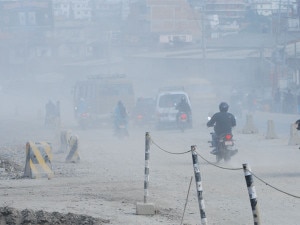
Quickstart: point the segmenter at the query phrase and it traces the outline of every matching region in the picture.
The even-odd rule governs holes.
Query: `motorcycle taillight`
[[[180,117],[182,120],[186,120],[187,118],[187,114],[184,113],[180,115]]]
[[[89,117],[89,113],[83,113],[82,112],[81,117],[85,118]]]
[[[232,139],[232,135],[230,134],[226,134],[225,137],[226,140],[231,140]]]

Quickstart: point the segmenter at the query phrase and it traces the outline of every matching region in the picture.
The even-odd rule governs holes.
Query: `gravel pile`
[[[0,180],[7,179],[17,179],[22,178],[24,170],[25,158],[25,153],[24,146],[20,145],[12,145],[10,146],[0,146]]]
[[[26,209],[21,211],[8,207],[0,207],[0,225],[100,225],[110,223],[110,220],[105,220],[94,218],[90,216],[73,214],[72,213],[64,214],[56,212],[49,213],[41,210],[39,211],[34,211]]]

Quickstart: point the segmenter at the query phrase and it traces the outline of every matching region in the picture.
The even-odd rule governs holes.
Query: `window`
[[[182,97],[186,97],[185,95],[181,94],[165,94],[167,95],[162,95],[159,100],[159,107],[163,108],[167,108],[174,107],[179,101],[180,103],[180,101]]]

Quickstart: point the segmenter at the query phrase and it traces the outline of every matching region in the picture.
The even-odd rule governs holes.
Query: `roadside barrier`
[[[48,177],[48,179],[52,178],[54,174],[52,170],[51,159],[52,161],[52,147],[50,143],[44,142],[27,142],[26,145],[26,160],[24,172],[24,177],[34,178],[47,177]]]
[[[258,133],[258,129],[255,126],[253,121],[253,117],[252,114],[247,114],[246,119],[246,124],[243,129],[242,132],[242,133],[247,134],[249,134]]]
[[[200,212],[201,223],[202,225],[206,225],[207,224],[207,220],[205,212],[205,206],[203,196],[203,190],[201,178],[199,162],[198,161],[198,156],[196,152],[196,146],[194,145],[195,146],[191,146],[192,159],[194,171],[195,179],[196,183],[196,187],[198,199],[199,208]]]
[[[260,225],[260,218],[258,209],[256,196],[256,192],[255,188],[253,184],[254,183],[253,180],[250,167],[249,168],[248,164],[243,164],[243,168],[245,176],[246,183],[247,185],[249,197],[253,215],[253,220],[255,225]]]
[[[198,200],[200,211],[201,224],[203,225],[207,223],[206,215],[204,211],[205,208],[203,198],[201,178],[199,164],[198,159],[194,158],[196,153],[197,157],[198,156],[210,165],[214,166],[221,169],[230,170],[244,170],[244,174],[247,186],[252,212],[254,223],[256,225],[260,225],[260,221],[258,209],[257,204],[256,193],[255,188],[253,184],[253,177],[260,181],[269,187],[277,191],[294,198],[300,199],[300,196],[295,195],[284,191],[268,183],[253,173],[245,162],[242,167],[234,168],[224,167],[209,161],[199,154],[196,150],[196,145],[192,146],[191,150],[182,152],[176,152],[178,153],[168,151],[161,147],[151,138],[151,143],[159,149],[166,153],[171,154],[185,154],[192,151],[193,159],[193,166],[196,179],[196,185]],[[183,219],[182,217],[181,223],[182,225]],[[184,212],[185,212],[186,205],[184,208]],[[148,131],[146,135],[149,135]],[[145,170],[146,172],[146,167]]]
[[[278,138],[275,132],[274,124],[273,120],[268,120],[267,127],[266,139],[276,139]]]
[[[139,215],[151,215],[155,214],[155,205],[152,203],[148,203],[148,198],[149,192],[148,194],[149,180],[149,169],[150,151],[150,136],[148,132],[146,132],[145,137],[145,167],[144,174],[145,172],[144,189],[144,202],[142,203],[137,202],[136,205],[136,214]]]
[[[296,130],[296,126],[294,122],[293,124],[290,125],[290,136],[289,140],[288,145],[299,145],[300,143],[300,138],[297,128]]]
[[[67,152],[69,149],[69,140],[71,135],[71,131],[67,130],[64,130],[60,132],[60,152]]]
[[[78,152],[79,144],[78,137],[76,135],[72,135],[69,139],[68,143],[69,153],[67,156],[65,161],[67,162],[71,162],[75,163],[80,161],[80,157]]]

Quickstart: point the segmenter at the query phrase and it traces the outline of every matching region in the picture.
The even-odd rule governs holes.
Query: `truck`
[[[112,119],[114,108],[117,104],[118,101],[122,101],[129,112],[133,109],[135,103],[135,99],[133,85],[130,79],[129,79],[123,74],[98,74],[87,77],[85,80],[77,81],[74,87],[73,96],[74,111],[75,117],[79,124],[82,128],[93,127],[97,126],[98,127],[105,126],[113,124]]]

